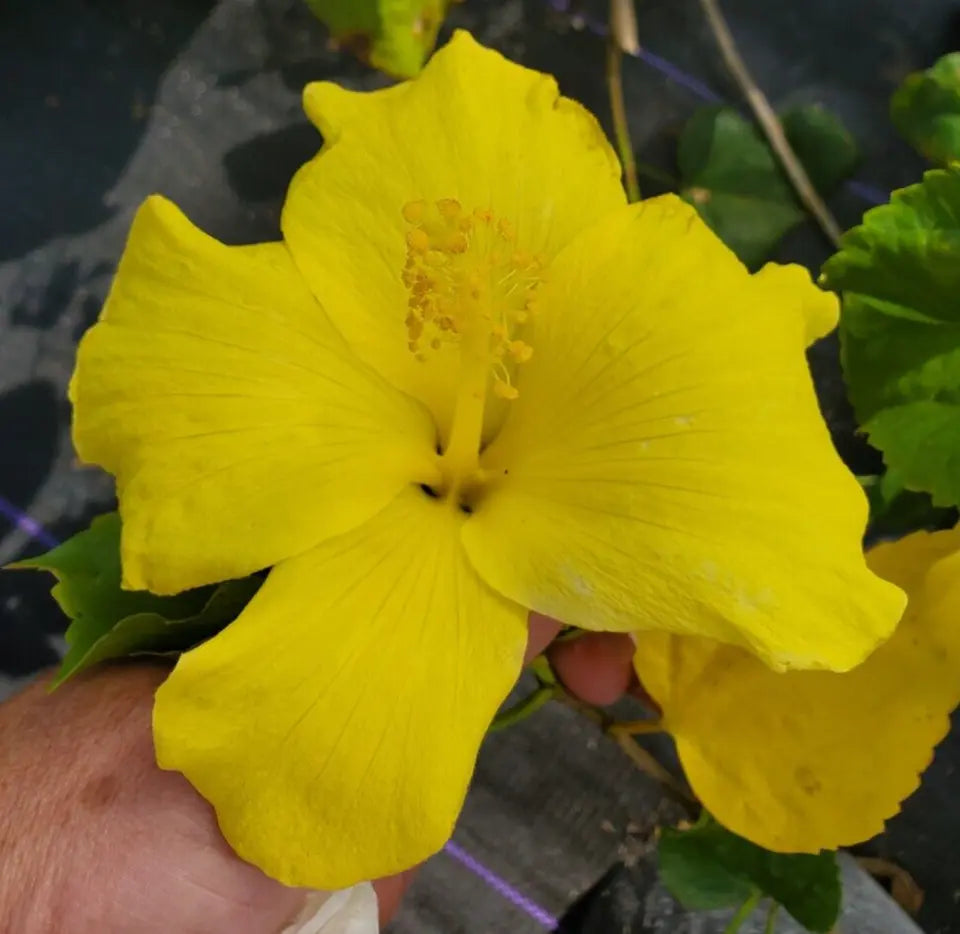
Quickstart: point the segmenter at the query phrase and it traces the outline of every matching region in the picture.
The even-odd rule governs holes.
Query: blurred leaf
[[[813,184],[821,194],[828,195],[838,188],[843,181],[850,177],[860,162],[861,156],[856,140],[834,114],[820,106],[812,105],[790,109],[781,115],[782,124],[788,140],[807,172]]]
[[[153,654],[183,651],[216,633],[238,616],[260,585],[260,578],[251,577],[163,597],[144,592],[121,590],[120,520],[116,512],[96,518],[90,527],[45,554],[10,565],[12,569],[49,570],[57,579],[51,593],[65,613],[72,621],[66,632],[68,650],[53,685],[57,686],[72,675],[106,659],[139,654]]]
[[[681,135],[678,153],[682,196],[695,206],[705,221],[749,267],[759,266],[787,231],[803,220],[804,214],[797,204],[787,182],[778,168],[772,153],[753,124],[731,109],[700,109],[691,119]]]
[[[882,452],[888,469],[896,472],[906,490],[930,492],[936,507],[960,504],[960,168],[929,171],[921,183],[894,193],[890,203],[867,212],[863,224],[844,235],[839,252],[824,265],[822,283],[843,293],[843,309],[840,326],[841,358],[849,393],[859,422],[872,444]]]
[[[946,164],[960,159],[960,51],[941,57],[929,70],[909,75],[895,93],[891,102],[891,117],[900,134],[922,154],[935,163]]]
[[[751,896],[771,897],[805,927],[814,932],[829,932],[839,916],[842,891],[839,871],[834,852],[826,852],[816,855],[775,853],[765,850],[725,829],[704,812],[697,824],[686,830],[664,829],[659,846],[660,873],[664,884],[685,907],[696,911],[743,905]]]
[[[314,14],[327,25],[333,37],[351,48],[363,59],[375,67],[393,76],[407,78],[416,76],[434,47],[439,29],[453,0],[305,0]]]
[[[768,257],[783,236],[807,217],[772,151],[755,125],[731,108],[700,108],[686,126],[680,138],[678,156],[681,179],[681,194],[697,208],[703,218],[749,267],[756,268]],[[860,157],[855,141],[835,117],[820,107],[809,106],[789,111],[782,117],[785,133],[820,192],[827,194],[852,172]]]
[[[947,528],[956,524],[957,514],[954,508],[935,507],[929,493],[909,491],[904,485],[902,474],[895,470],[887,470],[882,475],[859,478],[867,496],[870,507],[870,517],[868,529],[868,539],[899,537],[917,530]]]

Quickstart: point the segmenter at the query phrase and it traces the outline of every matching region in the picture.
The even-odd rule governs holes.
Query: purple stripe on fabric
[[[454,859],[536,922],[549,931],[554,931],[559,925],[559,920],[534,901],[512,886],[504,879],[451,840],[444,848],[444,852]]]
[[[855,180],[849,180],[844,184],[851,192],[867,202],[874,205],[886,204],[890,199],[889,193],[871,184]]]
[[[0,513],[17,528],[30,536],[48,548],[53,548],[61,543],[37,521],[19,509],[4,497],[0,495]]]
[[[685,88],[705,102],[716,104],[724,104],[724,98],[703,82],[683,70],[668,60],[642,47],[637,56],[642,61],[650,66],[675,83]]]

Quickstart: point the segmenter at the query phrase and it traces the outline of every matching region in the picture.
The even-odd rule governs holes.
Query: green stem
[[[738,934],[743,924],[756,908],[760,901],[761,897],[761,893],[757,891],[750,895],[733,916],[730,922],[724,930],[724,934]]]
[[[774,934],[778,912],[780,907],[779,903],[772,900],[768,911],[766,923],[764,929],[764,934]]]
[[[532,659],[527,665],[527,669],[537,678],[540,687],[547,686],[556,686],[558,682],[557,678],[545,654],[541,654]]]
[[[674,191],[678,190],[680,186],[679,180],[669,172],[653,164],[637,161],[636,166],[638,177],[647,177],[666,186]]]
[[[664,732],[664,727],[662,721],[649,719],[645,720],[621,721],[614,721],[608,728],[608,732],[614,733],[617,732],[629,735],[655,734]]]
[[[641,198],[633,148],[627,120],[622,82],[622,50],[612,36],[608,41],[606,60],[606,75],[612,115],[615,139],[623,171],[625,189],[630,202],[636,202]]]
[[[532,715],[554,697],[555,689],[548,685],[542,685],[531,694],[515,705],[500,713],[495,717],[489,729],[490,732],[498,731],[514,725]]]

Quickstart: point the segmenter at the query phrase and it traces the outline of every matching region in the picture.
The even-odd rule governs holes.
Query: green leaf
[[[859,478],[867,496],[870,507],[870,517],[868,531],[868,538],[901,536],[920,529],[934,529],[952,527],[957,521],[956,510],[935,507],[929,494],[907,490],[902,476],[897,470],[887,470],[882,475]]]
[[[72,621],[66,632],[68,650],[53,684],[57,686],[71,676],[103,660],[139,654],[157,654],[183,651],[213,635],[238,616],[260,586],[260,578],[251,577],[163,597],[144,592],[121,590],[120,520],[116,512],[95,518],[90,528],[43,555],[9,565],[13,569],[49,570],[57,579],[51,593],[65,613]]]
[[[682,196],[695,206],[705,221],[748,266],[756,267],[767,257],[785,233],[803,220],[803,212],[799,207],[769,148],[751,123],[731,109],[704,108],[698,111],[687,124],[680,138],[678,155]]]
[[[742,905],[753,896],[769,897],[778,903],[802,925],[814,932],[830,932],[839,914],[842,894],[839,871],[834,852],[825,852],[818,855],[772,853],[730,832],[705,813],[695,826],[685,830],[664,829],[659,846],[659,862],[661,877],[666,886],[682,904],[695,911]]]
[[[873,445],[882,452],[888,468],[898,473],[906,490],[931,492],[935,506],[960,504],[960,167],[929,171],[921,183],[894,193],[890,203],[867,212],[863,224],[844,235],[840,251],[825,264],[821,282],[844,294],[840,327],[841,359],[851,401],[859,421]]]
[[[806,217],[779,163],[758,129],[732,108],[702,107],[690,120],[681,135],[678,154],[682,196],[695,206],[708,224],[747,265],[756,269],[770,254],[783,236]],[[782,116],[785,133],[820,192],[827,194],[854,170],[860,156],[855,142],[836,117],[821,108],[810,106],[789,111]]]
[[[855,139],[836,116],[823,107],[812,105],[790,109],[780,116],[786,137],[819,193],[828,195],[837,189],[843,181],[850,177],[857,167],[861,159],[860,151]]]
[[[689,830],[662,829],[658,851],[659,874],[667,889],[689,910],[702,911],[739,906],[756,893],[756,886],[748,879],[743,878],[732,866],[728,866],[709,839],[709,833],[698,824]]]
[[[313,13],[327,25],[333,37],[354,49],[358,55],[377,68],[395,77],[408,78],[417,75],[435,44],[438,31],[453,0],[306,0]]]
[[[946,164],[960,159],[960,51],[941,57],[929,70],[909,75],[895,93],[891,102],[891,118],[901,135],[923,155],[935,163]]]

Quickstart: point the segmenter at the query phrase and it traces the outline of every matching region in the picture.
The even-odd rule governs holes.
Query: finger
[[[587,703],[602,706],[613,703],[627,691],[632,682],[634,645],[628,635],[617,633],[590,633],[573,640],[557,643],[549,648],[548,657],[557,675],[567,689]]]
[[[528,662],[542,652],[556,636],[562,627],[559,622],[549,617],[531,612],[529,619],[529,631],[528,644],[525,654],[524,663]]]
[[[414,879],[419,866],[396,875],[377,880],[373,883],[378,899],[380,926],[385,926],[393,917],[399,908],[402,898]]]

